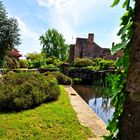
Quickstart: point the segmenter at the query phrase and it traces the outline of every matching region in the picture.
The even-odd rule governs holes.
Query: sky
[[[121,6],[121,4],[113,8],[110,7],[114,0],[101,0],[103,1],[97,0],[2,0],[5,6],[9,17],[13,17],[17,19],[19,25],[22,43],[22,44],[16,47],[24,56],[28,53],[36,52],[40,52],[43,46],[40,44],[39,37],[45,33],[48,29],[55,28],[58,32],[62,34],[65,39],[67,44],[71,44],[75,43],[76,37],[88,38],[88,33],[94,33],[94,41],[99,45],[104,48],[111,48],[113,42],[118,43],[120,38],[116,36],[119,29],[120,21],[120,17],[123,15],[124,11]]]

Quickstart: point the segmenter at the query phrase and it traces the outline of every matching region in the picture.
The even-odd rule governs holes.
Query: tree
[[[0,66],[2,66],[4,59],[5,55],[6,57],[7,51],[13,50],[11,49],[15,47],[13,46],[19,45],[20,43],[20,36],[19,32],[18,23],[16,19],[12,18],[8,18],[6,10],[2,2],[0,0]]]
[[[124,106],[123,112],[121,125],[121,129],[120,136],[122,140],[139,140],[140,138],[140,0],[135,0],[134,19],[134,26],[133,28],[131,42],[130,41],[131,46],[130,59],[130,63],[127,76],[126,88],[126,100]]]
[[[4,59],[3,67],[6,68],[15,69],[20,67],[19,58],[23,55],[21,54],[20,54],[18,50],[14,48],[8,52],[7,50],[7,53]]]
[[[40,68],[41,66],[46,64],[46,60],[45,55],[44,53],[39,53],[33,52],[35,53],[28,53],[26,56],[27,61],[28,59],[29,67],[32,68]]]
[[[51,57],[53,56],[63,61],[65,61],[66,60],[68,55],[67,54],[68,46],[65,42],[65,40],[61,34],[55,29],[49,29],[44,35],[40,36],[40,40],[42,45],[43,45],[42,52],[45,52],[46,53],[46,57]]]
[[[9,56],[14,58],[18,60],[19,60],[19,58],[23,55],[21,54],[20,53],[16,48],[14,48],[9,52]]]
[[[119,59],[118,64],[119,66],[123,66],[124,68],[125,73],[126,77],[126,82],[123,86],[121,90],[119,88],[119,94],[115,95],[117,100],[115,100],[116,104],[119,103],[123,103],[119,100],[124,100],[123,106],[119,106],[121,111],[116,113],[116,110],[114,114],[116,118],[115,120],[113,117],[112,126],[113,127],[109,126],[112,131],[110,132],[116,132],[118,133],[117,137],[113,137],[112,139],[129,140],[139,140],[140,138],[140,86],[140,0],[125,0],[123,4],[123,8],[126,8],[126,12],[121,19],[121,28],[118,34],[119,36],[120,34],[122,42],[116,45],[113,50],[114,52],[120,49],[124,51],[124,55],[123,57]],[[121,0],[114,0],[113,6],[117,5],[120,1]],[[135,2],[134,10],[133,7],[132,9],[130,2],[136,1]],[[110,139],[113,135],[109,137]],[[121,82],[123,81],[120,78]]]

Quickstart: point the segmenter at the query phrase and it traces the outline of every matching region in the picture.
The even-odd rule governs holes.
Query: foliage
[[[133,22],[134,9],[130,6],[130,0],[125,0],[125,1],[122,6],[124,8],[126,8],[126,12],[121,18],[121,25],[120,23],[121,28],[118,33],[117,35],[120,36],[121,40],[121,43],[116,44],[112,49],[112,52],[113,54],[119,50],[123,50],[124,54],[123,56],[118,59],[117,64],[118,67],[122,67],[122,65],[127,73],[128,69],[129,63],[130,62],[129,58],[130,48],[131,50],[130,45],[130,39],[132,38]]]
[[[10,50],[8,55],[13,58],[17,59],[18,61],[19,57],[21,57],[23,55],[21,54],[20,54],[18,50],[16,48],[12,48],[14,49]]]
[[[58,97],[60,93],[58,85],[56,79],[50,75],[45,77],[44,75],[38,73],[28,72],[18,73],[10,72],[6,74],[1,81],[0,88],[0,109],[3,110],[14,110],[18,111],[23,109],[27,109],[33,107],[42,103],[43,102],[51,100],[56,100]]]
[[[78,78],[73,78],[72,81],[73,79],[73,84],[76,85],[80,85],[82,81],[82,79]]]
[[[43,74],[47,75],[51,75],[55,77],[57,79],[58,83],[58,84],[67,85],[72,85],[72,79],[69,77],[59,72],[47,72]]]
[[[114,67],[115,66],[114,63],[116,63],[112,60],[105,60],[101,58],[90,59],[88,58],[76,58],[76,59],[72,65],[75,67],[77,67],[81,68],[85,67],[91,70],[97,71],[98,70],[105,70],[109,68],[110,67]]]
[[[8,18],[6,10],[2,2],[0,0],[0,51],[1,49],[0,54],[0,66],[2,66],[4,59],[4,58],[7,53],[7,51],[12,50],[10,49],[14,48],[15,45],[19,45],[20,44],[20,40],[19,36],[20,37],[18,25],[17,20],[13,18]]]
[[[39,68],[58,68],[53,64],[48,64],[50,65],[45,64],[47,65],[43,65]]]
[[[93,62],[91,59],[87,58],[76,58],[76,60],[74,62],[73,66],[81,68],[83,67],[90,66],[94,63]]]
[[[94,71],[99,71],[100,69],[100,67],[98,66],[87,66],[87,69]]]
[[[28,68],[29,65],[28,60],[23,59],[19,59],[20,67],[21,68]]]
[[[63,37],[56,29],[49,29],[44,35],[40,36],[40,40],[42,45],[43,45],[42,52],[44,52],[46,55],[46,57],[51,57],[53,56],[62,61],[63,61],[67,60],[68,46],[65,42],[64,38]]]
[[[114,66],[114,61],[112,60],[101,60],[99,66],[101,70],[107,70],[109,67]]]
[[[114,67],[115,66],[115,62],[112,60],[105,60],[101,58],[97,58],[93,59],[93,65],[91,66],[89,66],[86,68],[97,71],[98,70],[106,70],[110,67]]]
[[[113,119],[111,120],[109,120],[109,124],[108,124],[107,128],[110,132],[110,135],[107,137],[105,137],[105,140],[116,139],[118,140],[118,134],[120,127],[119,123],[120,119],[123,109],[123,104],[125,100],[124,87],[126,81],[126,77],[125,73],[119,73],[121,72],[114,74],[108,74],[106,77],[105,84],[106,84],[105,86],[109,88],[111,93],[112,93],[111,104],[111,105],[115,107],[115,111],[113,115]]]
[[[7,54],[4,59],[3,68],[11,69],[15,69],[20,68],[20,64],[19,60],[16,59],[16,58],[8,56]]]
[[[27,61],[28,59],[29,68],[41,68],[39,67],[44,66],[45,68],[46,62],[45,54],[43,53],[39,53],[33,52],[35,53],[28,53],[26,56]]]
[[[32,61],[38,59],[42,59],[43,58],[43,54],[34,52],[33,53],[29,53],[26,55],[26,59]]]
[[[19,57],[21,57],[22,56],[17,49],[13,48],[12,50],[8,51],[7,52],[7,53],[4,59],[3,68],[11,69],[15,69],[20,68],[21,62],[20,64]]]
[[[60,66],[63,62],[55,57],[54,56],[46,58],[46,64],[52,64],[56,66]]]
[[[28,110],[16,113],[15,112],[7,113],[0,113],[1,122],[0,125],[0,139],[3,140],[16,140],[20,139],[25,140],[38,140],[36,139],[43,140],[54,140],[85,140],[88,138],[93,136],[92,132],[87,128],[80,125],[75,112],[72,107],[70,103],[68,95],[65,90],[63,86],[60,86],[61,92],[60,96],[58,101],[47,103],[33,109]]]
[[[107,60],[100,58],[95,58],[94,60],[93,58],[93,63],[94,61],[93,66],[95,66],[99,67],[100,71],[101,70],[105,69],[104,70],[108,69],[108,67],[114,67],[114,65],[115,61],[111,60]]]
[[[58,70],[58,68],[62,63],[63,62],[58,59],[52,56],[53,57],[50,57],[46,58],[45,53],[29,53],[31,54],[27,54],[26,59],[27,59],[29,64],[29,68],[57,68]]]
[[[117,35],[119,35],[121,39],[121,43],[116,44],[112,49],[112,53],[114,53],[119,50],[122,50],[124,53],[124,55],[118,59],[117,63],[116,64],[119,68],[123,67],[124,69],[124,73],[114,77],[115,79],[112,80],[112,90],[114,93],[114,95],[112,99],[112,103],[115,107],[115,111],[113,115],[113,119],[110,122],[107,128],[110,132],[110,135],[107,137],[105,137],[105,140],[119,140],[119,131],[121,126],[120,125],[120,118],[122,114],[123,110],[123,105],[125,101],[125,90],[124,90],[126,79],[125,81],[128,72],[128,68],[130,60],[129,59],[129,55],[131,50],[130,45],[130,41],[132,37],[133,23],[134,10],[131,6],[130,4],[130,0],[125,0],[125,1],[122,6],[122,7],[126,9],[126,13],[121,17],[121,25],[120,23],[121,28]],[[112,7],[116,6],[120,1],[121,0],[114,0],[114,2],[112,5]]]

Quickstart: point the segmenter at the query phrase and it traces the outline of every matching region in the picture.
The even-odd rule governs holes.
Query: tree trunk
[[[131,42],[131,48],[130,61],[130,65],[128,73],[127,81],[126,86],[126,91],[127,95],[126,96],[126,100],[123,111],[121,123],[120,138],[122,140],[140,140],[140,0],[135,0],[136,4],[135,2],[134,19],[134,25],[133,36]]]

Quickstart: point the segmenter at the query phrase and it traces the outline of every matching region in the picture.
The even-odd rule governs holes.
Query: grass
[[[80,125],[78,121],[75,113],[70,104],[68,96],[65,91],[63,86],[60,86],[61,90],[61,94],[58,101],[53,102],[44,104],[36,108],[20,112],[4,113],[0,113],[0,140],[86,140],[88,136],[89,137],[92,137],[93,135],[89,129]]]

